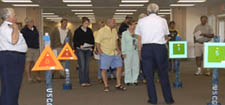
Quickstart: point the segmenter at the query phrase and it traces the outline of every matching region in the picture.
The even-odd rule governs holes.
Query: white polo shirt
[[[142,44],[149,44],[153,43],[158,44],[166,44],[166,42],[165,35],[169,35],[169,31],[167,22],[164,18],[160,18],[162,17],[155,15],[157,14],[152,14],[139,20],[137,26],[135,30],[135,34],[140,35],[142,38]]]
[[[58,27],[59,32],[60,34],[60,38],[61,44],[64,44],[65,39],[69,30],[67,29],[65,29],[65,30],[60,27]]]
[[[11,51],[24,52],[24,54],[27,50],[27,46],[25,41],[21,33],[19,31],[19,38],[18,42],[14,45],[12,43],[12,34],[13,30],[9,25],[13,24],[12,23],[7,21],[4,21],[0,27],[0,51]]]

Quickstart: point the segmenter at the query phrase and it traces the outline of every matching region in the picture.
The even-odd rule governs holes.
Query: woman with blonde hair
[[[142,13],[139,15],[139,19],[141,19],[147,16],[146,14]]]
[[[125,68],[125,79],[124,79],[126,84],[128,85],[132,84],[136,85],[139,83],[137,83],[139,72],[139,63],[138,46],[138,36],[134,34],[134,31],[136,27],[136,21],[131,21],[129,22],[128,23],[128,27],[127,31],[123,32],[122,35],[122,52],[124,60]]]

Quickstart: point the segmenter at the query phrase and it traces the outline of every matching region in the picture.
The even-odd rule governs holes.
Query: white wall
[[[25,19],[27,15],[26,12],[26,8],[14,8],[15,12],[17,16],[17,21],[18,23],[22,23],[24,26],[24,19]]]
[[[193,33],[194,29],[196,26],[196,25],[200,24],[200,17],[203,15],[207,15],[207,8],[205,7],[189,7],[187,8],[186,17],[186,39],[188,42],[188,53],[189,58],[193,58],[195,57],[194,52],[194,48]]]
[[[220,41],[223,42],[224,42],[224,38],[225,30],[225,16],[224,19],[220,19],[219,22],[219,28],[218,26],[219,31],[218,35],[220,36]]]

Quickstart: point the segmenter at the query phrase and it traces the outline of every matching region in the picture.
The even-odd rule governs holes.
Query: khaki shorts
[[[28,48],[26,55],[26,61],[31,61],[36,62],[36,61],[40,55],[40,50],[38,49]]]
[[[204,48],[203,50],[204,46],[203,44],[195,43],[194,50],[195,55],[196,57],[200,57],[203,56]]]

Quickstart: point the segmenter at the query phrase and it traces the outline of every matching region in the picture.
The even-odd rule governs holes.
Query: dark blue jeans
[[[21,54],[16,52],[6,51],[0,51],[0,66],[1,88],[0,105],[18,105],[19,90],[20,90],[23,74],[24,70],[25,60],[25,54]]]
[[[76,50],[76,54],[78,58],[79,70],[78,68],[79,74],[79,76],[80,84],[85,83],[90,83],[89,74],[89,65],[92,52],[93,51],[87,50]]]
[[[164,98],[167,103],[172,102],[174,102],[173,101],[170,84],[168,73],[169,66],[168,55],[168,50],[166,47],[166,45],[152,44],[146,44],[148,45],[143,45],[142,50],[142,63],[143,69],[147,82],[147,88],[148,92],[149,100],[151,103],[156,104],[157,102],[157,97],[155,88],[154,77],[155,67],[158,68],[158,73],[160,80],[163,93]]]

